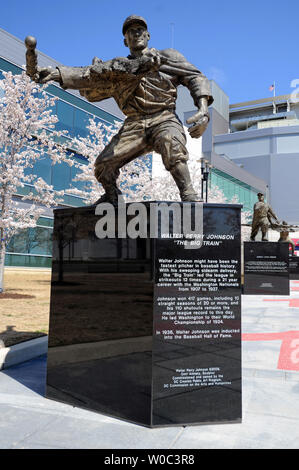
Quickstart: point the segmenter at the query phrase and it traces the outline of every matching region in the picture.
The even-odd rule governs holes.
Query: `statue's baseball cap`
[[[135,23],[138,23],[145,27],[147,30],[147,25],[146,21],[143,17],[135,15],[129,15],[131,16],[127,17],[123,24],[122,32],[124,36],[126,32],[129,27],[130,26]]]

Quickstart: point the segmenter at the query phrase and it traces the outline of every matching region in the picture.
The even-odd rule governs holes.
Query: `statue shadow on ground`
[[[27,341],[30,340],[41,337],[46,336],[46,333],[39,331],[19,331],[14,329],[16,325],[7,325],[5,330],[0,331],[0,348],[8,348]]]
[[[9,377],[25,387],[32,392],[45,397],[46,372],[47,362],[47,355],[45,354],[40,356],[19,364],[14,365],[8,368],[1,371],[3,374]],[[23,391],[22,395],[28,395],[28,391]],[[8,352],[7,359],[9,356],[10,352]]]
[[[47,354],[21,363],[4,368],[1,372],[10,377],[34,392],[45,397],[46,368],[47,362]],[[33,339],[41,338],[47,336],[46,334],[41,332],[21,331],[14,330],[15,325],[7,325],[6,330],[0,332],[0,348],[8,348],[19,345]],[[9,363],[11,356],[16,354],[9,349],[5,357],[5,362]]]

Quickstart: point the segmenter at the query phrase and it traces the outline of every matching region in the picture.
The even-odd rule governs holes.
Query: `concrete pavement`
[[[209,425],[150,429],[50,400],[44,398],[46,366],[46,354],[17,365],[12,366],[0,372],[0,449],[215,449],[299,449],[299,281],[291,281],[291,296],[242,296],[242,311],[243,419],[241,424]]]

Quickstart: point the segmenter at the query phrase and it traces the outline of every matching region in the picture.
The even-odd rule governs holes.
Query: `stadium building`
[[[230,160],[252,174],[264,180],[269,188],[269,202],[280,220],[285,220],[291,224],[299,225],[299,217],[298,202],[299,196],[298,185],[299,163],[299,101],[296,95],[291,94],[234,104],[229,107],[229,132],[218,132],[213,139],[213,146],[214,152]]]

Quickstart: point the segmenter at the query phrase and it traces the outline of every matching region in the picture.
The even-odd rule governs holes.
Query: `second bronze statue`
[[[194,189],[188,167],[188,152],[186,146],[186,138],[183,126],[175,112],[178,86],[183,85],[188,88],[198,110],[186,123],[193,124],[188,130],[192,138],[200,138],[208,126],[209,119],[208,106],[213,102],[208,79],[180,53],[173,49],[156,50],[147,46],[150,36],[145,18],[132,14],[124,22],[122,31],[125,45],[131,50],[127,58],[117,58],[106,62],[96,59],[92,65],[85,67],[58,67],[55,71],[51,68],[38,69],[38,82],[43,83],[53,80],[59,82],[64,89],[76,89],[90,101],[98,101],[113,97],[126,117],[123,126],[98,157],[95,164],[95,176],[105,189],[105,195],[99,200],[116,204],[120,193],[117,183],[120,168],[135,159],[154,150],[161,155],[165,167],[171,174],[179,190],[182,201],[202,201]]]

